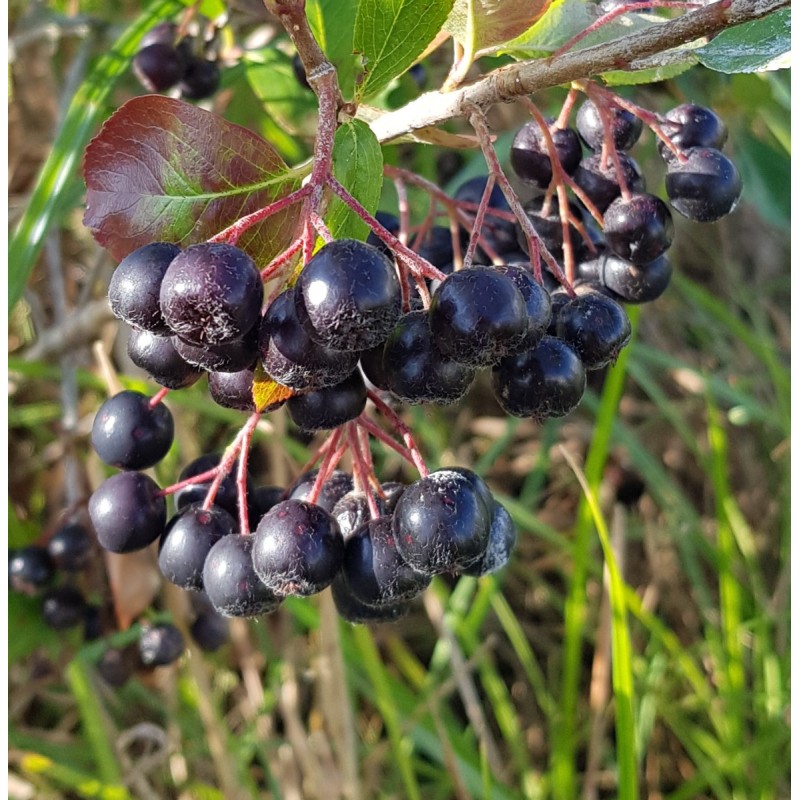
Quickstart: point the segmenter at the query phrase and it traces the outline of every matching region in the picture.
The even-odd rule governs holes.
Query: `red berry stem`
[[[349,446],[352,457],[353,467],[356,479],[365,495],[370,511],[370,515],[374,519],[380,516],[380,514],[375,497],[370,485],[369,473],[373,470],[367,467],[364,456],[362,452],[355,423],[351,422],[346,425]]]
[[[280,254],[273,259],[261,272],[262,281],[266,282],[272,278],[301,250],[303,243],[302,237],[298,237]]]
[[[165,387],[159,390],[149,401],[149,407],[154,408],[165,398],[170,391],[171,390]]]
[[[236,482],[239,512],[240,532],[244,534],[251,534],[247,498],[247,469],[250,447],[257,422],[262,412],[257,412],[250,419],[245,427],[241,448],[241,454],[238,464],[237,478]]]
[[[219,471],[219,466],[218,466],[204,472],[178,482],[163,489],[158,492],[156,496],[163,497],[171,495],[185,488],[200,483],[215,479]]]
[[[604,14],[585,29],[571,38],[553,53],[551,59],[562,55],[587,36],[623,14],[657,8],[677,8],[689,10],[703,7],[702,3],[681,2],[677,0],[646,0],[642,2],[634,2],[617,7]]]
[[[381,399],[377,392],[368,388],[367,395],[379,412],[387,419],[403,440],[407,447],[413,463],[419,473],[423,477],[428,477],[429,471],[424,461],[410,429],[390,406]]]
[[[413,455],[409,449],[393,439],[372,420],[363,413],[356,421],[359,426],[368,434],[372,436],[396,452],[409,463],[416,467],[416,462]]]
[[[471,266],[474,255],[478,245],[478,241],[480,237],[480,233],[483,227],[485,215],[496,180],[494,174],[489,174],[473,224],[467,249],[463,261],[463,268],[467,269]]]
[[[328,479],[346,451],[347,447],[347,443],[339,445],[344,433],[344,428],[338,428],[331,436],[322,462],[320,466],[312,489],[307,498],[307,502],[315,504],[318,500],[323,486]]]

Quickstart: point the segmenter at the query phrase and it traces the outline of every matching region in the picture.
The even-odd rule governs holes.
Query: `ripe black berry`
[[[209,372],[208,382],[209,392],[213,400],[222,407],[251,412],[256,410],[253,395],[253,386],[255,375],[255,369],[251,367],[237,372]]]
[[[441,269],[452,263],[454,257],[452,235],[450,229],[442,226],[433,226],[426,233],[422,240],[414,243],[414,248],[417,253],[436,267]]]
[[[382,366],[387,388],[404,402],[415,404],[428,402],[444,404],[456,402],[464,395],[474,379],[474,370],[442,354],[437,347],[428,320],[428,314],[423,311],[414,311],[404,315],[389,336],[384,347]]]
[[[56,630],[65,630],[83,623],[86,606],[86,600],[80,591],[74,587],[66,585],[51,590],[43,597],[42,606],[42,616],[46,625]]]
[[[315,504],[330,513],[338,501],[347,494],[353,490],[353,480],[351,475],[339,470],[335,470],[324,483]],[[315,484],[318,473],[316,469],[302,474],[287,490],[287,499],[298,500],[307,500],[311,493]]]
[[[338,384],[291,397],[287,403],[288,413],[297,426],[304,430],[311,431],[334,429],[359,416],[365,407],[367,398],[366,387],[360,372],[356,370],[342,382]]]
[[[138,652],[134,657],[134,647],[123,648],[110,647],[101,656],[96,666],[99,676],[110,686],[116,688],[122,687],[132,675],[138,662]]]
[[[610,204],[620,196],[621,188],[614,161],[609,158],[604,166],[601,154],[593,154],[580,162],[573,176],[576,183],[584,192],[600,213],[604,213]],[[644,192],[646,186],[644,177],[637,162],[625,153],[619,153],[620,164],[627,187],[631,192],[638,193]]]
[[[339,527],[345,542],[356,530],[370,521],[371,515],[366,493],[360,491],[352,491],[343,496],[335,505],[331,512]],[[376,505],[381,515],[389,513],[388,504],[380,498],[375,497]]]
[[[111,309],[114,314],[136,328],[165,336],[170,333],[170,329],[162,315],[159,301],[161,284],[168,267],[175,257],[181,253],[181,249],[174,244],[163,242],[155,242],[138,248],[123,259],[113,273],[109,284],[108,295]]]
[[[338,240],[325,244],[305,266],[296,284],[295,301],[305,312],[305,317],[300,314],[309,335],[324,347],[346,351],[362,351],[377,345],[384,340],[396,323],[401,313],[401,291],[394,264],[379,249],[355,240]]]
[[[220,243],[205,243],[191,246],[178,255],[170,264],[163,278],[160,293],[160,304],[163,316],[172,331],[182,339],[193,344],[214,346],[229,343],[242,338],[253,329],[260,317],[263,289],[260,272],[250,257],[236,246]]]
[[[429,322],[435,345],[443,354],[462,364],[475,367],[490,365],[518,347],[528,331],[528,317],[524,299],[514,282],[497,270],[489,267],[475,267],[449,275],[432,297],[429,313]]]
[[[479,577],[496,572],[503,568],[508,562],[516,542],[516,528],[510,515],[500,503],[494,502],[491,524],[488,542],[486,550],[482,557],[474,564],[462,570],[463,574],[475,577]]]
[[[653,301],[662,295],[671,281],[672,269],[669,259],[664,255],[644,265],[636,266],[612,254],[601,257],[600,277],[603,284],[627,303],[644,303]]]
[[[575,351],[563,340],[547,335],[533,349],[504,359],[492,369],[492,386],[494,394],[504,411],[510,415],[523,418],[530,417],[541,419],[564,416],[578,405],[585,391],[586,381],[585,368]]]
[[[212,608],[210,608],[198,614],[190,627],[190,632],[194,640],[201,649],[206,652],[215,652],[227,642],[229,635],[229,625],[227,619]]]
[[[643,127],[642,120],[626,110],[615,106],[607,106],[606,111],[610,126],[610,132],[613,144],[616,149],[622,151],[630,150],[640,137]],[[576,118],[576,127],[579,135],[586,145],[597,153],[603,148],[605,132],[601,116],[596,105],[592,101],[586,100],[579,109]]]
[[[363,624],[391,622],[395,621],[406,615],[410,608],[410,601],[400,601],[396,603],[379,606],[369,606],[360,601],[353,593],[347,582],[340,572],[330,587],[338,614],[347,621],[354,624]]]
[[[317,505],[298,500],[287,500],[276,505],[262,518],[254,535],[253,565],[257,575],[271,591],[280,596],[291,594],[305,596],[319,592],[332,582],[342,563],[343,541],[337,524],[331,515]]]
[[[491,521],[491,512],[472,480],[460,471],[441,469],[410,485],[401,496],[394,511],[392,529],[398,551],[404,560],[415,569],[429,575],[460,570],[474,563],[483,556],[487,546]]]
[[[270,306],[261,325],[259,337],[259,348],[265,369],[274,380],[299,391],[320,388],[338,383],[346,378],[355,369],[358,359],[358,353],[335,350],[322,346],[311,338],[301,320],[295,299],[296,290],[292,288],[281,293]]]
[[[702,147],[720,149],[727,139],[727,129],[724,123],[715,112],[708,108],[694,104],[683,104],[667,112],[665,116],[667,123],[663,125],[663,131],[679,150],[683,151],[693,147]],[[675,154],[659,139],[657,146],[659,153],[664,160],[669,162],[676,158]]]
[[[175,86],[181,79],[184,73],[185,65],[185,59],[182,53],[170,44],[156,42],[143,48],[134,56],[133,63],[134,73],[144,88],[151,92],[163,92]]]
[[[167,623],[162,623],[143,629],[139,638],[139,654],[142,665],[148,667],[165,666],[177,661],[184,652],[185,644],[183,636],[175,626]]]
[[[8,564],[9,576],[9,588],[14,591],[31,595],[37,594],[40,589],[45,586],[53,579],[55,572],[55,566],[46,548],[34,545],[30,545],[16,550],[9,551],[9,560]]]
[[[157,384],[173,390],[185,388],[195,383],[203,373],[202,369],[188,363],[177,351],[172,336],[161,336],[145,330],[131,329],[127,346],[128,354],[134,364],[144,370]]]
[[[242,338],[234,341],[219,345],[199,345],[186,342],[174,335],[171,340],[179,356],[187,362],[209,372],[237,372],[252,366],[258,358],[258,325]]]
[[[235,474],[238,467],[234,466],[233,470],[226,475],[220,484],[214,500],[214,505],[221,507],[235,518],[238,513],[238,495]],[[203,503],[213,479],[199,483],[194,483],[179,489],[174,495],[176,509],[180,510],[194,503]],[[220,462],[220,454],[206,454],[191,462],[180,472],[178,482],[200,475],[218,466]]]
[[[159,552],[159,567],[163,575],[174,584],[188,590],[199,590],[203,588],[202,577],[204,563],[211,548],[221,537],[236,533],[237,523],[229,513],[220,507],[212,505],[208,510],[204,510],[201,503],[195,503],[184,509],[170,521],[160,539]]]
[[[205,563],[203,573],[203,584],[205,593],[216,611],[226,617],[253,617],[269,613],[278,608],[280,601],[263,583],[256,574],[253,567],[252,556],[254,537],[249,534],[234,534],[221,538],[210,550]]]
[[[513,221],[502,219],[491,214],[487,213],[484,219],[484,225],[480,232],[481,238],[500,255],[516,250],[517,246],[515,225]],[[488,176],[478,176],[460,185],[454,194],[454,199],[459,202],[470,203],[479,205],[488,180]],[[489,197],[488,207],[494,209],[507,212],[512,211],[499,185],[495,183]],[[469,238],[465,231],[464,243]]]
[[[526,203],[524,207],[526,214],[542,243],[551,254],[559,261],[563,260],[563,248],[564,242],[562,221],[557,200],[552,198],[545,208],[544,201],[544,196],[539,196]],[[574,254],[580,254],[583,249],[583,241],[575,226],[569,226],[570,243]],[[528,248],[528,242],[520,225],[518,231],[518,242],[523,251],[527,254]],[[581,211],[575,203],[569,202],[569,213],[580,221]]]
[[[517,352],[534,347],[545,334],[550,323],[551,317],[551,303],[550,296],[541,284],[537,283],[529,267],[522,264],[510,264],[497,267],[498,271],[510,279],[521,293],[526,306],[528,327],[526,335],[518,346]]]
[[[587,370],[598,369],[610,363],[615,362],[621,349],[629,342],[631,335],[631,326],[627,315],[620,305],[610,298],[595,292],[590,292],[574,298],[559,311],[557,327],[559,337],[565,340],[576,352]]]
[[[603,228],[608,246],[618,255],[635,264],[645,264],[659,257],[668,249],[672,241],[674,230],[672,219],[668,208],[658,197],[648,194],[634,194],[627,200],[621,197],[614,201],[605,212]]]
[[[123,472],[110,477],[91,495],[88,507],[91,520],[100,544],[104,549],[119,553],[125,553],[143,549],[159,538],[166,524],[166,504],[158,486],[149,476],[138,472]]]
[[[96,414],[91,433],[92,446],[105,463],[123,469],[141,469],[155,465],[165,456],[172,443],[174,432],[173,418],[169,410],[161,402],[151,407],[150,398],[138,392],[126,390],[107,399]]]
[[[139,46],[140,50],[150,45],[158,43],[170,45],[174,45],[177,38],[179,27],[176,23],[167,21],[157,24],[146,33],[144,35],[140,41]]]
[[[533,120],[524,125],[516,134],[512,143],[510,154],[510,162],[513,170],[522,181],[546,190],[552,179],[552,166],[545,138],[541,128],[537,121]],[[547,119],[549,128],[558,159],[567,174],[572,174],[581,158],[582,152],[578,134],[572,128],[555,128],[553,119]]]
[[[219,87],[221,79],[221,74],[219,66],[216,61],[212,61],[200,58],[192,58],[187,61],[184,74],[178,86],[182,98],[192,100],[201,100],[211,97]]]
[[[666,176],[666,190],[673,208],[688,219],[700,222],[714,222],[733,211],[737,204],[742,192],[742,179],[734,163],[718,150],[704,147],[695,147],[684,152],[688,160],[673,159],[668,166]]]
[[[80,571],[87,565],[91,552],[91,535],[84,525],[77,522],[69,522],[58,529],[49,540],[47,546],[47,551],[54,564],[60,569],[73,572]]]
[[[392,527],[392,516],[383,516],[368,522],[353,532],[346,542],[342,570],[345,579],[354,596],[365,605],[380,606],[411,599],[426,589],[431,580],[430,573],[424,574],[410,566],[399,553]]]

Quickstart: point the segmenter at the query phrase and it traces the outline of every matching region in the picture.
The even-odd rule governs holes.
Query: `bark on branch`
[[[726,8],[724,2],[718,2],[638,33],[598,45],[547,59],[523,62],[498,69],[471,85],[455,91],[427,93],[397,111],[389,113],[371,122],[370,126],[379,140],[383,142],[466,115],[465,109],[476,107],[485,110],[498,103],[511,101],[518,97],[576,80],[623,68],[648,57],[760,18],[790,5],[790,0],[733,0]]]

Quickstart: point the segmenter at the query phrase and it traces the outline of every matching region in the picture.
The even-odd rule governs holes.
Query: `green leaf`
[[[383,180],[383,164],[382,152],[376,137],[367,124],[359,120],[353,120],[339,127],[335,135],[333,155],[333,172],[338,181],[373,215],[377,209]],[[360,219],[337,197],[331,201],[326,217],[326,221],[335,239],[350,238],[365,240],[369,230],[367,225]]]
[[[700,62],[709,68],[723,73],[758,72],[786,68],[790,67],[791,29],[791,8],[784,8],[761,19],[746,23],[722,32],[707,45],[694,51]]]
[[[255,95],[261,102],[267,114],[290,134],[297,135],[313,136],[315,132],[313,125],[317,104],[316,97],[312,91],[302,86],[295,76],[291,57],[274,47],[268,47],[257,51],[247,52],[243,60],[247,80]]]
[[[8,595],[8,615],[9,622],[8,653],[9,665],[27,656],[38,648],[43,647],[51,654],[56,654],[64,649],[64,641],[62,635],[45,625],[42,616],[42,597],[30,597],[11,591]]]
[[[361,54],[364,71],[364,76],[357,89],[357,99],[365,98],[380,91],[394,78],[406,71],[423,53],[439,32],[447,19],[453,5],[453,0],[360,0],[355,24],[354,41],[355,50]]]
[[[464,49],[466,58],[471,62],[474,58],[514,39],[530,29],[546,12],[552,0],[531,0],[527,3],[516,0],[456,0],[445,27]]]
[[[533,26],[510,42],[492,49],[491,52],[510,55],[520,60],[548,56],[598,20],[603,13],[599,5],[582,0],[555,0],[547,11]],[[617,39],[663,23],[663,19],[650,15],[630,13],[614,19],[582,39],[571,48],[575,51]]]
[[[208,239],[244,216],[272,203],[298,187],[299,175],[290,171],[272,146],[256,134],[193,105],[166,97],[150,95],[129,100],[108,121],[86,149],[84,172],[87,186],[85,225],[117,261],[136,248],[155,240],[175,242],[184,246]],[[288,246],[294,234],[300,209],[296,204],[247,229],[237,243],[262,266]]]
[[[48,158],[42,168],[27,208],[15,231],[9,247],[9,311],[22,296],[25,285],[52,223],[65,207],[65,194],[71,185],[71,179],[80,161],[83,149],[104,112],[105,105],[117,82],[127,71],[143,35],[158,22],[175,15],[184,5],[176,0],[157,0],[148,5],[140,17],[123,33],[110,50],[99,62],[74,96]]]
[[[358,62],[354,54],[353,40],[358,0],[307,0],[306,15],[313,33],[325,54],[336,68],[340,88],[344,98],[352,98],[354,94],[355,78]]]
[[[671,79],[681,74],[696,64],[696,59],[690,50],[681,50],[680,59],[677,63],[669,63],[651,68],[638,70],[621,70],[603,73],[602,78],[605,83],[610,86],[638,85],[652,83]]]
[[[789,230],[791,203],[791,160],[787,154],[774,148],[747,132],[742,132],[736,139],[736,161],[742,176],[744,201],[759,213],[763,219],[785,230]]]

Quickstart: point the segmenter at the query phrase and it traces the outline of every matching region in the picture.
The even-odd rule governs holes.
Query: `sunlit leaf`
[[[252,394],[256,409],[260,412],[265,413],[274,410],[295,394],[293,390],[276,382],[268,375],[259,360],[254,379]]]
[[[171,241],[184,246],[208,239],[237,220],[282,197],[299,185],[298,176],[290,171],[272,146],[258,135],[195,106],[166,97],[152,95],[129,100],[106,123],[87,148],[84,169],[87,188],[85,223],[95,237],[118,261],[137,247],[153,241]],[[296,205],[248,229],[238,242],[259,264],[269,261],[290,243],[300,211]]]

